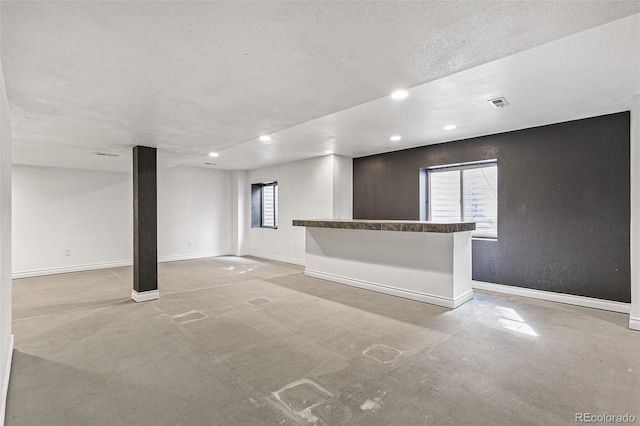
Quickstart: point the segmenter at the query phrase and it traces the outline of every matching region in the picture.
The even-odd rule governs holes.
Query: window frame
[[[260,218],[260,228],[274,229],[278,229],[278,183],[275,181],[271,182],[266,182],[261,184],[260,189],[261,193]],[[265,225],[265,213],[264,215],[266,205],[265,200],[265,187],[273,187],[274,189],[273,199],[274,225]]]
[[[270,181],[255,183],[251,183],[250,206],[251,213],[250,218],[251,228],[278,229],[279,214],[278,207],[279,202],[278,198],[278,182],[274,180],[275,181]],[[274,220],[275,224],[274,226],[268,225],[264,225],[264,192],[263,187],[271,186],[275,187],[274,196]]]
[[[425,199],[426,207],[426,217],[428,221],[432,220],[431,185],[431,174],[434,173],[457,170],[461,172],[459,181],[460,187],[460,216],[462,221],[467,221],[464,217],[464,170],[468,170],[495,166],[498,171],[498,163],[497,159],[490,159],[478,161],[435,166],[423,169],[426,180],[425,185],[427,189],[420,192],[426,195]],[[472,238],[477,239],[497,241],[498,235],[498,219],[496,219],[496,234],[478,234],[474,235],[472,231]]]

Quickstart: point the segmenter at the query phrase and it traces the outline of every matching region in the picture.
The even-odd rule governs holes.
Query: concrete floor
[[[575,413],[633,414],[640,422],[640,333],[627,330],[628,315],[476,291],[475,299],[454,311],[303,276],[301,267],[251,258],[222,257],[160,264],[160,300],[138,304],[130,300],[132,268],[116,268],[14,281],[14,332],[16,340],[6,419],[6,425],[289,425],[313,423],[330,425],[575,424]]]

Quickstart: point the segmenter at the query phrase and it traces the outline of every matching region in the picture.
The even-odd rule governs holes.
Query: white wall
[[[24,166],[13,166],[13,209],[13,265],[14,277],[22,277],[132,264],[133,227],[132,198],[132,181],[131,174],[70,169]],[[188,167],[178,167],[158,171],[158,261],[166,261],[231,253],[230,172]],[[71,249],[71,256],[66,256],[66,249]]]
[[[351,158],[340,156],[333,156],[333,218],[340,219],[353,219],[353,162]]]
[[[132,183],[130,174],[56,168],[23,166],[13,166],[13,185],[13,267],[14,277],[35,275],[129,264],[132,260]],[[71,256],[66,256],[66,250],[71,250]]]
[[[250,255],[299,264],[304,264],[305,242],[305,229],[301,227],[293,227],[291,222],[295,219],[335,218],[338,213],[343,218],[350,218],[352,214],[351,186],[352,160],[348,158],[329,155],[312,159],[288,163],[276,166],[248,171],[248,185],[275,180],[278,184],[279,197],[278,206],[278,229],[250,228],[250,193],[245,196],[247,207],[245,225],[248,230],[248,251]]]
[[[630,233],[631,249],[631,304],[629,326],[632,329],[640,331],[640,94],[636,94],[632,97],[631,116],[631,138],[630,142],[631,146],[630,160],[631,168],[631,181],[630,185],[631,209],[631,229]]]
[[[332,155],[249,171],[219,171],[182,166],[158,171],[158,252],[159,262],[231,254],[242,255],[247,254],[300,264],[304,262],[304,228],[291,226],[292,219],[337,218],[352,218],[352,159]],[[13,274],[15,278],[126,265],[132,263],[132,182],[130,173],[120,173],[15,165],[13,169],[14,182],[13,191]],[[277,230],[250,228],[250,184],[275,180],[279,182],[279,226]],[[71,250],[71,256],[66,256],[66,250]]]
[[[11,222],[12,218],[11,201],[11,118],[9,105],[6,92],[1,63],[0,64],[0,383],[2,387],[2,394],[0,402],[0,424],[4,424],[6,401],[13,349],[13,340],[11,324],[12,319],[11,262],[11,231]]]
[[[158,171],[158,261],[180,260],[232,254],[231,188],[231,172],[208,170],[203,168],[185,167],[177,167]]]
[[[249,219],[246,215],[250,212],[247,207],[247,203],[250,192],[250,186],[248,182],[248,171],[233,171],[231,175],[232,182],[231,197],[232,233],[232,254],[238,256],[246,255],[248,251],[247,242],[247,230],[246,224]]]

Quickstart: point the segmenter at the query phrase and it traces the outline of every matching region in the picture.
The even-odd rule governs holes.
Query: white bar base
[[[306,227],[305,275],[365,289],[454,309],[471,299],[473,295],[471,283],[471,244],[470,231],[447,233],[413,232]]]
[[[469,290],[455,298],[449,298],[421,292],[417,292],[366,281],[306,269],[304,274],[308,276],[364,289],[413,300],[454,309],[460,306],[473,298],[473,291]]]
[[[132,290],[131,297],[134,301],[139,303],[159,299],[159,290],[155,290],[143,292],[139,293],[134,290]]]
[[[635,318],[630,316],[629,323],[629,328],[633,330],[640,331],[640,318]]]

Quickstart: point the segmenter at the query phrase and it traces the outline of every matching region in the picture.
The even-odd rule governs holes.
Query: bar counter
[[[450,308],[456,308],[472,298],[471,277],[471,232],[476,229],[474,222],[441,223],[418,221],[313,219],[309,220],[293,220],[293,226],[306,226],[305,261],[305,275],[344,284]]]

